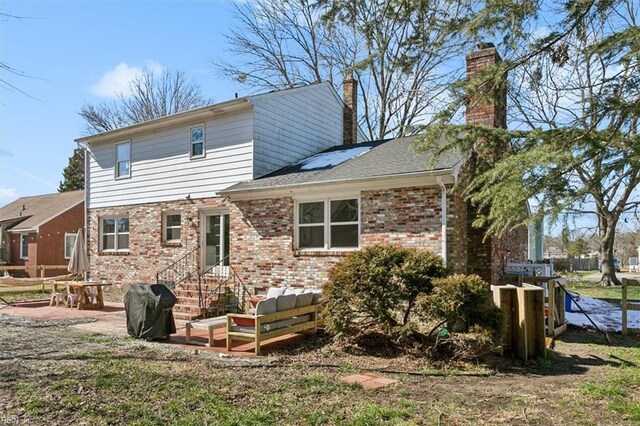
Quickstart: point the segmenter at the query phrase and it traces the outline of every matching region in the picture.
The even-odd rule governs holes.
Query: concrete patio
[[[95,319],[95,321],[71,325],[68,327],[87,333],[97,333],[123,337],[127,336],[126,323],[126,315],[123,303],[105,302],[105,309],[94,309],[80,310],[72,308],[49,306],[49,301],[33,301],[29,302],[18,302],[8,306],[0,304],[0,314],[52,321],[61,320],[84,319]],[[208,341],[207,332],[202,330],[192,330],[190,345],[185,342],[185,321],[176,320],[177,334],[171,335],[168,340],[158,342],[190,350],[196,349],[203,352],[217,353],[245,357],[255,357],[255,348],[254,343],[234,342],[233,352],[227,351],[225,346],[226,334],[225,329],[217,329],[214,333],[215,347],[204,346]],[[280,349],[303,338],[303,336],[295,334],[291,334],[269,340],[261,344],[262,352],[267,355],[272,351]]]

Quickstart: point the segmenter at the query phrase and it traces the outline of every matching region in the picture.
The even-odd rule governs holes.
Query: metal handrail
[[[162,270],[156,273],[156,283],[159,284],[161,283],[169,287],[168,283],[171,283],[170,288],[174,288],[194,275],[198,270],[199,265],[198,258],[199,247],[196,247]],[[160,279],[164,276],[169,276],[165,279]]]
[[[199,304],[201,309],[206,309],[205,305],[209,295],[212,294],[216,294],[219,301],[221,298],[223,288],[226,288],[229,282],[234,282],[234,287],[233,294],[236,296],[239,306],[244,306],[246,301],[246,296],[252,296],[248,289],[229,261],[229,256],[226,256],[215,265],[211,266],[199,274],[198,281]],[[229,273],[223,276],[220,272],[216,273],[214,276],[219,279],[224,278],[223,280],[219,280],[218,284],[214,290],[210,291],[206,285],[203,293],[202,283],[206,276],[210,276],[212,271],[220,267],[227,267]]]

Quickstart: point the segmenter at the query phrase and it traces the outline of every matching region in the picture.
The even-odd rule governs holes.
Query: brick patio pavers
[[[345,383],[350,384],[357,383],[361,385],[365,389],[374,389],[398,383],[398,380],[382,377],[374,374],[368,373],[363,374],[356,374],[348,376],[342,377],[340,380]]]
[[[123,303],[105,303],[105,308],[97,310],[81,310],[62,307],[50,306],[48,301],[34,302],[17,303],[11,306],[0,307],[0,314],[13,315],[23,317],[46,320],[65,320],[83,318],[95,318],[93,322],[72,325],[68,327],[85,332],[122,336],[127,335],[125,310]],[[243,357],[255,357],[254,344],[250,342],[235,342],[232,352],[226,351],[226,329],[216,329],[214,335],[215,347],[204,347],[208,339],[207,332],[202,330],[192,330],[192,344],[187,344],[185,338],[185,321],[176,320],[177,333],[171,336],[168,340],[160,341],[162,343],[190,350],[196,349],[203,352],[221,353]],[[272,339],[262,344],[263,352],[267,353],[271,350],[275,350],[283,347],[302,338],[302,336],[293,334]]]

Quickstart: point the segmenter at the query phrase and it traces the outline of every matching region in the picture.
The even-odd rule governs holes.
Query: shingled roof
[[[84,201],[84,191],[81,190],[67,192],[24,197],[18,199],[0,209],[0,223],[5,222],[19,222],[11,228],[12,231],[36,231],[38,227],[64,212]]]
[[[223,195],[249,191],[255,191],[321,183],[343,182],[353,180],[376,178],[394,177],[419,173],[452,170],[462,162],[462,155],[453,153],[440,156],[433,165],[430,160],[432,156],[428,153],[416,153],[414,147],[415,136],[388,140],[348,145],[340,145],[321,152],[301,161],[254,180],[237,183],[219,192]]]

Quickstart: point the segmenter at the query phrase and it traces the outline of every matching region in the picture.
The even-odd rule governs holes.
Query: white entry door
[[[203,233],[203,258],[204,271],[209,270],[215,266],[217,270],[211,272],[216,273],[222,273],[227,276],[223,271],[228,270],[229,260],[229,214],[205,214],[203,224],[204,228]]]

